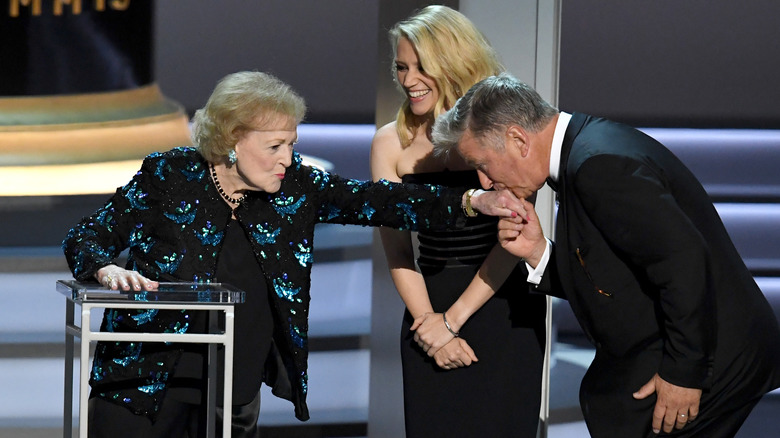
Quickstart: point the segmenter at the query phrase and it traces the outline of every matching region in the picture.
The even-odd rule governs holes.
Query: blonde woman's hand
[[[433,357],[439,367],[443,369],[448,370],[469,366],[478,360],[473,350],[463,338],[453,338],[452,340],[436,352]]]
[[[442,313],[427,313],[415,319],[410,329],[415,331],[414,338],[415,342],[431,357],[441,348],[452,340],[455,336],[445,326]]]

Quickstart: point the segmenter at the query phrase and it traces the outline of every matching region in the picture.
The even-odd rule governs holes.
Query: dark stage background
[[[560,107],[609,117],[638,126],[760,128],[780,128],[780,84],[780,49],[777,43],[780,32],[780,2],[773,0],[753,0],[741,2],[730,0],[622,0],[614,3],[595,0],[562,0]],[[317,123],[374,123],[376,84],[378,0],[268,0],[253,2],[238,0],[190,0],[186,2],[156,1],[155,76],[163,91],[191,111],[202,106],[218,78],[236,70],[255,69],[272,72],[293,85],[307,99],[310,109],[307,121]]]

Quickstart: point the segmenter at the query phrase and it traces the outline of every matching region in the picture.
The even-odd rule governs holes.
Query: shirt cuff
[[[527,282],[538,285],[541,281],[543,275],[546,269],[552,249],[552,242],[547,238],[547,244],[545,250],[538,264],[535,268],[530,266],[526,261],[526,265],[528,272]]]

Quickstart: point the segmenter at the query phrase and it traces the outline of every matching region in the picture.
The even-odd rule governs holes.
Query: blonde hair
[[[394,60],[397,56],[398,41],[402,38],[408,39],[415,49],[420,65],[428,76],[432,78],[439,91],[439,98],[435,105],[432,119],[453,106],[458,98],[477,82],[489,76],[501,73],[504,69],[495,51],[486,38],[469,19],[459,12],[448,7],[439,5],[433,5],[424,8],[414,15],[396,24],[389,32]],[[408,96],[398,111],[396,128],[402,144],[406,147],[413,139],[417,128],[428,119],[420,119],[412,113]],[[393,62],[393,74],[397,83],[396,63]],[[401,84],[397,84],[403,92]]]
[[[270,74],[253,71],[244,71],[227,75],[219,81],[204,107],[196,111],[193,118],[192,141],[206,160],[213,163],[222,162],[244,133],[249,130],[262,128],[264,124],[276,121],[279,116],[287,116],[298,124],[303,120],[306,110],[305,101],[287,84]]]

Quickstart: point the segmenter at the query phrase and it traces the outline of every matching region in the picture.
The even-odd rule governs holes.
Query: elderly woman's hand
[[[156,290],[160,284],[156,281],[153,281],[146,278],[137,272],[124,269],[116,265],[112,264],[101,268],[96,272],[95,277],[99,283],[108,288],[114,290],[121,290],[125,291],[136,290]]]
[[[527,213],[523,202],[519,199],[509,190],[492,190],[488,191],[480,190],[476,190],[470,197],[470,203],[472,208],[479,211],[480,213],[492,216],[505,217],[516,217],[527,218]]]

